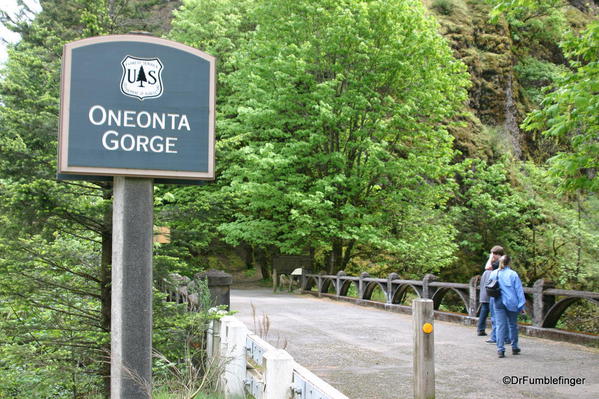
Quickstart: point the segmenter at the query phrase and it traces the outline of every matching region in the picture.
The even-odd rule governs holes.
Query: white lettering
[[[135,112],[133,111],[124,111],[124,126],[127,127],[135,127],[134,120]]]
[[[137,126],[141,128],[146,128],[150,126],[151,122],[151,118],[149,113],[145,111],[143,111],[138,114],[137,115]],[[146,121],[145,123],[142,123],[142,116],[145,117]]]
[[[118,149],[119,145],[118,140],[114,139],[109,140],[110,145],[108,145],[107,140],[107,139],[109,135],[113,135],[118,137],[118,133],[116,131],[111,130],[107,131],[106,131],[102,137],[102,144],[105,149],[112,151]]]
[[[150,137],[142,135],[135,136],[131,134],[124,134],[119,139],[119,133],[113,130],[107,130],[102,137],[102,145],[105,149],[110,151],[121,150],[129,152],[132,151],[177,154],[178,152],[175,147],[179,138],[173,137],[163,137],[158,135]]]
[[[164,148],[163,144],[162,143],[163,138],[159,136],[155,136],[151,139],[150,144],[150,148],[151,148],[153,152],[163,152]],[[155,144],[156,141],[159,141],[160,143],[156,145]]]
[[[183,126],[186,127],[187,131],[190,131],[190,126],[186,115],[184,114],[183,114],[179,123],[178,130],[182,130],[181,129]]]
[[[157,124],[160,125],[161,129],[165,130],[165,116],[166,115],[162,114],[153,113],[153,117],[152,122],[153,129],[156,129]]]
[[[89,109],[88,116],[89,121],[94,125],[98,126],[103,125],[121,127],[148,129],[148,128],[166,130],[183,130],[191,131],[190,122],[186,114],[166,113],[161,113],[145,111],[119,110],[106,109],[100,105],[94,105]]]
[[[126,134],[122,136],[121,141],[121,148],[125,151],[132,151],[135,147],[135,143],[136,141],[134,136],[130,134]],[[125,141],[126,139],[130,140],[130,144],[126,145]]]
[[[112,127],[113,123],[117,126],[121,126],[121,112],[120,110],[115,114],[114,110],[109,110],[108,113],[108,125]]]
[[[167,114],[167,116],[171,118],[171,130],[174,130],[175,128],[175,124],[176,118],[180,115],[176,114]]]
[[[104,123],[106,119],[106,112],[104,108],[102,106],[98,105],[94,105],[90,110],[88,116],[91,123],[98,126],[104,124]],[[102,117],[100,121],[98,121],[94,118],[94,114],[96,110],[100,111]]]
[[[138,136],[137,147],[137,152],[141,152],[140,147],[143,147],[144,152],[148,152],[147,146],[149,141],[149,138],[146,136]]]
[[[179,139],[172,137],[167,137],[166,140],[166,153],[178,153],[178,151],[176,150],[171,150],[171,148],[175,146],[175,142]]]

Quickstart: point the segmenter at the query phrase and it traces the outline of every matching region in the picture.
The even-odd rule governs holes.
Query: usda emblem
[[[123,94],[141,100],[145,98],[157,98],[161,96],[163,92],[163,87],[161,77],[163,66],[159,58],[140,58],[127,55],[122,61],[121,64],[123,68],[123,72],[120,89]]]

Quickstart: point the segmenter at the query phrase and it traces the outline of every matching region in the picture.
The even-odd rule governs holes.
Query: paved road
[[[284,347],[298,362],[353,399],[413,399],[412,380],[412,353],[411,316],[310,296],[282,294],[273,294],[271,290],[252,289],[246,290],[232,290],[231,308],[239,312],[236,316],[254,331],[259,330],[261,322],[267,314],[271,325],[267,339],[273,346]],[[560,398],[599,399],[599,349],[529,337],[521,337],[522,355],[513,357],[508,349],[505,359],[497,359],[495,347],[484,342],[485,338],[476,336],[474,328],[435,320],[436,399],[510,399],[533,398],[556,399]],[[525,383],[505,385],[502,381],[504,376],[529,377],[562,377],[586,379],[578,386]],[[252,316],[252,304],[257,317]]]

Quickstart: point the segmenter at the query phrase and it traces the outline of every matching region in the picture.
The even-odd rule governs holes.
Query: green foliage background
[[[188,365],[184,344],[206,317],[188,314],[182,306],[167,302],[159,288],[171,272],[190,277],[207,267],[259,270],[268,277],[273,255],[310,254],[316,270],[385,276],[393,271],[404,278],[420,278],[431,271],[445,281],[465,282],[480,271],[490,247],[499,243],[513,256],[513,264],[527,286],[543,277],[566,289],[597,290],[599,286],[598,110],[598,38],[597,7],[559,0],[369,0],[192,0],[163,2],[151,0],[41,0],[42,11],[2,20],[23,37],[19,43],[11,46],[0,84],[0,380],[0,397],[82,398],[108,394],[107,352],[110,330],[111,183],[55,181],[61,50],[64,43],[85,37],[143,30],[194,46],[218,57],[217,140],[217,181],[203,186],[156,186],[155,193],[156,224],[170,227],[172,243],[155,245],[155,346],[173,364]],[[560,326],[597,332],[597,309],[582,306],[571,310]],[[164,364],[156,363],[155,375],[168,379]]]

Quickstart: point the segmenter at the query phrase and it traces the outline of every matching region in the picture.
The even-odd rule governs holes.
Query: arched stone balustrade
[[[436,277],[431,274],[425,275],[422,280],[404,280],[394,273],[390,274],[387,279],[370,277],[367,273],[362,273],[359,277],[349,276],[343,270],[336,275],[312,274],[302,274],[302,291],[310,291],[315,287],[318,294],[327,294],[331,285],[335,294],[328,294],[340,297],[347,297],[351,286],[354,285],[357,293],[357,299],[366,301],[371,300],[374,291],[378,287],[385,295],[385,304],[402,304],[410,291],[420,298],[433,299],[435,311],[439,309],[447,293],[454,292],[460,299],[469,317],[477,317],[480,308],[479,297],[479,288],[480,276],[473,277],[468,284],[436,281]],[[599,293],[584,291],[560,290],[554,288],[554,284],[541,278],[533,286],[524,288],[526,303],[525,307],[527,312],[531,316],[533,327],[554,328],[562,315],[570,306],[581,301],[587,301],[599,307]]]

